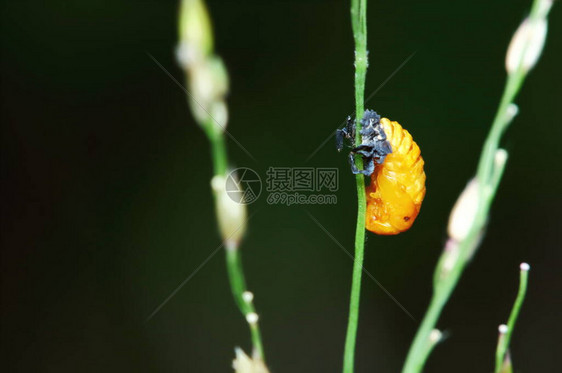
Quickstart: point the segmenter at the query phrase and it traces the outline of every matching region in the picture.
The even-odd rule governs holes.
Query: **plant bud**
[[[269,371],[262,360],[256,358],[252,359],[245,354],[239,347],[235,349],[236,358],[233,362],[233,367],[236,373],[269,373]]]
[[[473,178],[467,185],[457,200],[451,212],[448,225],[448,232],[450,237],[458,242],[464,241],[471,229],[475,219],[479,205],[479,187],[477,179]]]
[[[196,63],[201,60],[211,52],[213,48],[213,39],[211,23],[209,15],[203,0],[182,0],[180,5],[179,28],[179,45],[177,51],[177,56],[178,60],[182,66],[188,67]]]
[[[542,52],[547,32],[547,23],[546,18],[542,18],[532,21],[527,17],[521,24],[515,33],[509,45],[506,57],[506,69],[509,75],[521,68],[525,73],[533,68]]]
[[[190,105],[193,113],[197,121],[202,125],[213,125],[215,132],[220,133],[224,132],[228,119],[228,110],[224,99],[228,91],[228,76],[224,65],[219,57],[213,56],[209,57],[193,65],[187,70],[189,77]]]
[[[220,175],[215,175],[211,182],[212,188],[214,192],[217,218],[222,239],[227,248],[236,248],[241,240],[245,232],[247,218],[246,205],[234,201],[226,192],[226,180],[224,176]]]

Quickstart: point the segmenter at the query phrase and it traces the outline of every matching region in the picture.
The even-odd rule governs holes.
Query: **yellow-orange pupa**
[[[383,118],[379,121],[393,151],[385,157],[381,164],[377,164],[371,176],[371,182],[366,191],[367,204],[366,219],[366,229],[380,235],[394,235],[406,231],[411,227],[419,212],[426,192],[425,182],[424,161],[420,154],[420,149],[408,131],[404,129],[398,122]]]

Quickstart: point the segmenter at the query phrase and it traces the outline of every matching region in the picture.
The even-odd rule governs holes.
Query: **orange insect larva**
[[[426,176],[423,168],[424,164],[418,145],[414,142],[410,133],[397,122],[383,117],[380,122],[392,149],[391,153],[387,155],[383,163],[376,165],[371,177],[371,182],[367,189],[366,229],[380,235],[394,235],[406,231],[411,227],[419,212],[426,192],[425,184]]]

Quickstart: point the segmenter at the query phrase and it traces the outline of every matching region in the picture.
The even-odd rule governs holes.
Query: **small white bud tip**
[[[247,303],[251,303],[253,301],[254,297],[253,293],[249,291],[244,291],[242,295],[243,300]]]
[[[501,166],[502,166],[506,163],[508,156],[508,154],[506,150],[499,148],[501,149],[497,149],[495,155],[494,160],[496,165]]]
[[[431,343],[437,343],[442,337],[442,332],[437,329],[433,329],[430,334],[429,337]]]
[[[479,185],[477,179],[473,178],[467,185],[457,200],[452,210],[449,218],[448,229],[449,237],[458,242],[463,241],[469,234],[478,211],[479,203]]]
[[[508,331],[508,326],[504,324],[500,324],[502,325],[499,325],[498,330],[500,334],[506,334]]]
[[[525,262],[520,264],[520,269],[523,271],[529,271],[530,269],[530,265],[527,263]]]
[[[225,182],[224,178],[220,176],[214,176],[211,180],[211,186],[214,191],[219,192],[224,188]]]
[[[254,312],[251,312],[246,315],[246,319],[249,324],[255,324],[257,323],[259,318],[258,314]]]
[[[506,112],[509,117],[509,118],[513,118],[516,114],[517,115],[519,110],[517,105],[512,103],[511,102],[507,108]]]

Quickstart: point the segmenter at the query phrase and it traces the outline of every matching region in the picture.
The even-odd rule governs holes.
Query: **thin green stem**
[[[364,176],[360,173],[356,178],[358,201],[358,206],[355,241],[355,252],[350,299],[348,326],[346,336],[344,354],[343,373],[350,373],[354,372],[354,358],[359,315],[361,283],[364,255],[366,201]],[[351,18],[355,44],[355,90],[356,112],[356,137],[355,142],[358,146],[361,142],[360,133],[361,125],[360,120],[363,116],[364,110],[364,93],[367,68],[367,50],[366,17],[367,5],[366,0],[351,0]],[[359,156],[356,160],[357,165],[361,170],[364,164]]]
[[[246,318],[248,322],[254,351],[254,356],[262,360],[265,360],[264,352],[260,329],[257,320],[252,320],[248,319],[248,315],[253,313],[257,315],[252,300],[246,301],[242,295],[247,292],[247,288],[242,264],[240,251],[237,244],[232,242],[226,242],[226,262],[229,281],[232,293],[236,303],[240,311]],[[208,123],[206,132],[211,144],[211,151],[213,162],[213,166],[215,175],[219,175],[226,176],[228,163],[224,136],[222,132],[217,130],[213,123]]]
[[[501,372],[501,371],[509,345],[512,333],[525,297],[527,288],[529,266],[524,262],[521,266],[520,275],[520,280],[518,293],[507,323],[507,330],[499,337],[496,353],[496,358],[495,373]]]
[[[467,236],[459,242],[455,242],[458,257],[451,269],[444,270],[443,265],[445,253],[439,261],[434,278],[434,289],[430,305],[418,330],[411,346],[402,373],[420,373],[435,343],[430,339],[430,335],[435,326],[444,307],[480,241],[485,223],[505,167],[505,159],[499,161],[497,156],[501,137],[515,115],[513,101],[520,90],[528,73],[528,68],[524,68],[521,61],[517,69],[509,74],[504,89],[493,123],[484,144],[480,157],[476,175],[476,179],[479,187],[477,211]],[[548,13],[549,8],[541,8],[541,0],[535,0],[529,18],[530,22],[537,22],[538,18],[545,17]]]
[[[431,332],[433,331],[441,313],[462,273],[464,266],[456,264],[448,275],[448,280],[437,283],[434,289],[434,293],[427,311],[417,332],[407,357],[402,373],[416,373],[422,371],[424,365],[436,342],[431,340]],[[469,242],[468,238],[460,244],[467,246],[470,244],[475,245],[474,241]],[[462,250],[465,249],[461,247],[458,249]]]
[[[517,297],[509,317],[508,322],[508,326],[507,339],[506,337],[507,342],[506,346],[509,346],[509,341],[520,311],[522,305],[526,295],[527,286],[528,282],[528,269],[522,268],[520,271],[520,284]]]
[[[220,133],[215,129],[216,125],[211,118],[208,123],[204,126],[205,130],[211,144],[211,154],[213,162],[213,166],[214,174],[217,175],[226,176],[228,164],[224,135]]]
[[[229,244],[226,248],[226,260],[229,279],[233,296],[240,311],[247,319],[250,327],[252,341],[255,357],[264,360],[264,352],[261,335],[257,320],[250,320],[248,317],[249,314],[255,314],[255,309],[252,301],[250,300],[244,299],[244,294],[247,290],[242,264],[240,252],[238,248],[235,244]]]
[[[186,74],[187,82],[193,94],[189,94],[190,104],[195,118],[206,134],[211,144],[211,152],[214,173],[213,186],[216,207],[217,221],[226,250],[226,261],[229,280],[233,296],[238,307],[249,325],[254,352],[254,358],[264,360],[264,354],[260,331],[258,325],[258,318],[252,301],[253,295],[247,291],[238,243],[243,235],[243,229],[239,231],[245,224],[246,208],[241,205],[233,206],[229,201],[224,199],[226,192],[224,185],[215,185],[215,181],[226,181],[228,169],[228,160],[223,127],[226,123],[226,118],[221,126],[212,116],[213,109],[221,108],[227,113],[225,98],[228,87],[228,75],[221,60],[213,51],[213,37],[210,18],[204,1],[200,0],[183,0],[181,4],[179,22],[180,47],[187,47],[190,51],[190,59],[178,58]],[[237,230],[231,232],[231,225],[238,226]],[[232,236],[238,232],[237,237]],[[203,84],[205,89],[200,89]]]
[[[499,146],[499,142],[503,133],[507,128],[511,120],[510,115],[508,115],[508,109],[514,100],[522,85],[526,74],[522,73],[521,70],[509,75],[506,82],[500,103],[489,133],[483,147],[480,158],[476,175],[481,188],[480,192],[480,196],[485,197],[485,193],[483,189],[491,179],[493,169],[495,153]],[[480,203],[485,203],[486,198],[480,198]]]
[[[434,329],[442,310],[456,286],[470,258],[480,239],[481,230],[486,221],[491,203],[495,195],[501,174],[492,172],[494,165],[495,156],[501,134],[501,129],[506,127],[508,123],[506,112],[509,105],[517,92],[513,90],[513,81],[508,78],[499,109],[481,154],[480,163],[478,170],[484,182],[479,183],[481,189],[480,194],[478,211],[471,230],[466,239],[459,243],[459,259],[444,279],[435,284],[432,300],[420,327],[417,332],[411,347],[403,369],[403,373],[416,373],[421,371],[433,347],[430,337],[430,333]],[[519,81],[518,87],[522,86]]]
[[[247,290],[241,258],[240,251],[236,243],[226,242],[226,259],[227,269],[231,290],[236,303],[240,311],[246,318],[249,325],[252,343],[254,351],[254,356],[265,361],[264,351],[261,334],[257,320],[250,322],[247,315],[256,312],[252,301],[245,301],[243,295]],[[214,175],[226,176],[228,165],[228,161],[225,142],[224,135],[216,126],[211,118],[208,123],[204,126],[205,130],[211,144],[211,152],[213,163]]]
[[[355,253],[352,278],[352,283],[350,299],[348,327],[346,337],[344,355],[344,360],[343,373],[352,373],[354,370],[354,357],[358,325],[360,301],[360,294],[364,255],[365,227],[365,217],[366,203],[364,179],[363,175],[357,175],[358,210],[356,227],[355,246]]]
[[[237,243],[231,242],[225,242],[226,248],[226,262],[228,275],[232,293],[236,303],[241,313],[245,316],[250,328],[250,332],[254,351],[254,356],[262,360],[265,360],[264,352],[260,329],[257,320],[254,321],[247,318],[249,314],[255,313],[255,309],[252,301],[248,301],[244,299],[243,294],[247,292],[247,288],[242,264],[240,251]],[[206,126],[211,129],[206,131],[211,143],[211,151],[213,162],[213,166],[215,175],[219,175],[226,176],[228,162],[224,137],[222,133],[213,132],[213,126]]]

